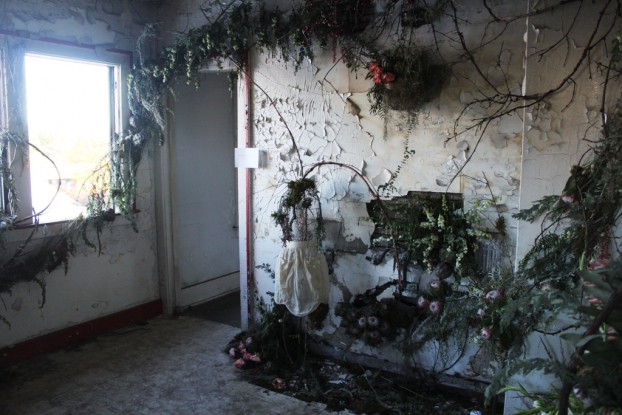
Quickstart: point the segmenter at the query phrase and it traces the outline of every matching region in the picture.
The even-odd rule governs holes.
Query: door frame
[[[175,267],[175,255],[174,210],[172,196],[172,173],[175,169],[172,144],[175,136],[175,125],[170,116],[167,117],[166,138],[163,144],[156,147],[154,154],[154,169],[158,270],[160,285],[160,292],[164,315],[173,316],[179,311],[181,291],[181,278]],[[237,168],[238,226],[240,283],[241,329],[248,329],[250,310],[249,301],[253,297],[249,295],[250,278],[252,274],[250,267],[251,247],[249,236],[250,210],[250,170]],[[250,117],[249,102],[250,85],[245,74],[243,79],[238,78],[236,85],[236,116],[237,148],[248,147],[250,139]],[[165,97],[164,107],[174,114],[175,108],[175,98],[170,94]],[[235,70],[231,68],[220,69],[208,67],[204,70],[211,72]]]

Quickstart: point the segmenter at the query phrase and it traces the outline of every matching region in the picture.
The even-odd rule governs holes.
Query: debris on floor
[[[228,349],[235,366],[240,368],[240,376],[250,383],[309,402],[322,402],[332,411],[348,410],[354,413],[371,415],[380,414],[384,415],[393,414],[412,415],[431,414],[457,415],[489,413],[498,413],[483,410],[483,397],[469,395],[461,391],[452,390],[392,373],[337,361],[307,353],[294,366],[269,360],[259,362],[243,358],[245,354],[249,356],[256,355],[256,349],[250,348],[250,353],[246,346],[253,346],[254,339],[242,335],[236,337],[230,344],[238,345]]]

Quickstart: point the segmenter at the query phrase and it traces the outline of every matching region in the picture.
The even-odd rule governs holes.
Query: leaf
[[[559,336],[563,339],[572,344],[577,348],[579,348],[585,345],[591,341],[602,336],[599,334],[595,334],[584,337],[581,333],[564,333]]]
[[[584,286],[584,292],[601,300],[606,303],[610,297],[612,293],[610,289],[608,290],[604,290],[600,288],[597,286]]]
[[[612,287],[603,278],[602,274],[595,272],[586,270],[581,272],[580,273],[581,278],[586,281],[594,284],[600,289],[608,291],[612,291]]]
[[[618,333],[622,333],[622,311],[616,310],[611,313],[611,314],[607,320],[606,323],[614,327],[614,328]]]
[[[576,344],[580,341],[583,336],[581,333],[564,333],[560,335],[560,338],[576,346]]]
[[[588,344],[589,342],[593,340],[601,337],[601,335],[599,334],[595,334],[588,336],[584,337],[579,341],[577,342],[576,347],[578,348],[583,347],[583,346]]]

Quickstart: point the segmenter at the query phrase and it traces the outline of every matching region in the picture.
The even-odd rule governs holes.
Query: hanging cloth
[[[328,303],[329,285],[328,267],[324,255],[318,251],[317,241],[288,241],[286,246],[281,250],[275,276],[275,294],[274,298],[276,303],[285,305],[294,316],[302,317],[311,313],[322,303]]]

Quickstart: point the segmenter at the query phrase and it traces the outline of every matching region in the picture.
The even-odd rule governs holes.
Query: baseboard
[[[134,324],[150,319],[162,314],[162,303],[159,299],[154,301],[67,328],[42,336],[0,349],[0,369],[31,358],[37,355],[61,349],[79,342],[87,338],[99,335]]]

